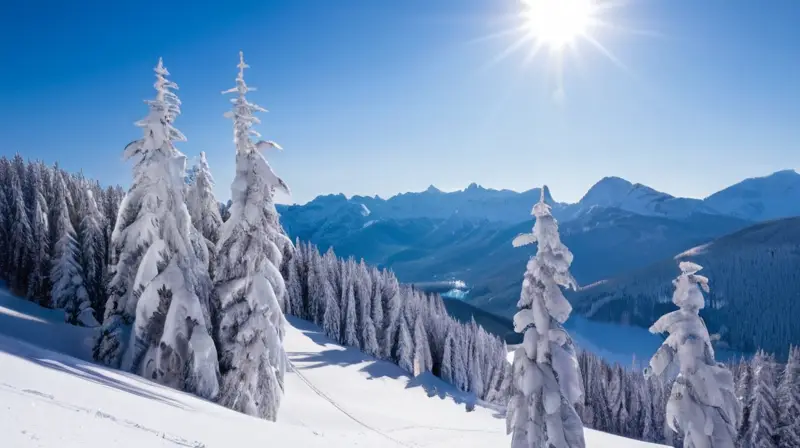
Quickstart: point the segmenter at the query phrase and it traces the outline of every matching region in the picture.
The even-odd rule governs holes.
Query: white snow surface
[[[84,342],[95,330],[64,325],[61,311],[45,310],[0,290],[0,431],[3,435],[2,445],[15,448],[172,447],[328,447],[501,447],[509,444],[504,421],[495,410],[477,404],[473,412],[465,412],[471,397],[427,374],[412,379],[395,365],[378,361],[356,350],[333,344],[314,325],[300,320],[290,320],[285,340],[286,351],[295,368],[286,374],[286,394],[276,423],[250,417],[130,374],[88,362],[91,344]],[[588,447],[641,448],[657,446],[586,429]]]

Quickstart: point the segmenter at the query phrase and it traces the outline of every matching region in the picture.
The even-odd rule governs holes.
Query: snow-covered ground
[[[63,324],[61,312],[42,309],[25,301],[0,293],[0,430],[2,445],[15,448],[166,447],[326,447],[503,447],[511,441],[505,434],[505,423],[496,411],[479,405],[471,412],[466,411],[471,398],[428,374],[412,379],[397,367],[332,343],[310,323],[292,319],[284,344],[295,368],[286,378],[286,395],[276,424],[245,416],[187,394],[154,384],[141,378],[89,363],[90,347],[86,342],[92,331]],[[587,430],[588,447],[642,448],[654,445]]]

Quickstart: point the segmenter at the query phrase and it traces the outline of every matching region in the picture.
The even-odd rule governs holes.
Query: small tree
[[[213,192],[214,182],[206,158],[205,152],[201,152],[199,159],[193,170],[193,180],[189,187],[187,197],[187,203],[194,227],[200,232],[206,241],[210,254],[209,272],[213,278],[214,250],[219,238],[219,233],[222,222],[219,204]]]
[[[781,410],[778,430],[779,446],[787,448],[800,448],[800,348],[796,347],[792,347],[778,388],[778,395],[779,409]]]
[[[220,302],[219,347],[221,354],[220,366],[223,377],[219,400],[221,404],[237,411],[270,420],[276,420],[282,394],[287,358],[282,345],[284,335],[285,321],[279,302],[284,296],[285,286],[280,271],[283,249],[292,242],[282,233],[273,199],[273,190],[278,189],[288,192],[288,187],[273,171],[258,149],[268,147],[280,148],[274,143],[261,141],[254,143],[250,136],[260,136],[251,126],[260,121],[253,114],[264,109],[247,101],[246,95],[251,89],[245,84],[244,71],[248,66],[240,52],[239,72],[236,81],[236,87],[225,92],[238,95],[232,101],[233,109],[224,115],[234,121],[234,140],[236,147],[236,175],[231,187],[232,199],[229,218],[222,227],[217,249],[216,277],[215,290]]]
[[[563,326],[572,309],[561,291],[561,286],[574,288],[576,284],[568,269],[574,256],[560,240],[557,223],[545,201],[544,188],[540,200],[532,210],[536,219],[532,234],[521,234],[512,242],[515,247],[538,242],[537,253],[527,264],[517,313],[514,317],[515,332],[524,333],[523,345],[516,350],[513,363],[514,389],[507,411],[507,431],[512,434],[512,447],[559,448],[585,448],[582,423],[575,409],[583,395],[580,373],[572,341]]]
[[[645,371],[646,375],[666,376],[678,365],[679,372],[666,408],[666,419],[669,426],[674,432],[682,432],[685,448],[732,448],[736,439],[736,431],[741,410],[734,392],[733,375],[723,364],[716,362],[708,331],[699,314],[705,303],[701,290],[709,292],[708,279],[696,273],[703,267],[691,262],[684,261],[679,264],[681,273],[673,283],[675,290],[672,300],[680,309],[664,315],[649,328],[651,333],[669,333],[668,337],[650,361],[649,367]]]

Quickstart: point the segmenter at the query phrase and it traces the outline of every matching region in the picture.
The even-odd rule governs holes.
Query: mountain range
[[[443,192],[432,186],[422,192],[400,194],[385,200],[379,197],[332,195],[320,196],[304,205],[279,206],[282,223],[290,236],[313,242],[323,251],[331,247],[341,256],[352,256],[394,270],[400,280],[406,282],[464,281],[470,291],[465,300],[473,305],[495,314],[508,317],[515,309],[526,261],[535,252],[535,247],[513,248],[511,242],[516,235],[532,228],[531,206],[539,200],[542,190],[535,188],[522,192],[488,189],[473,183],[463,190]],[[727,235],[735,240],[737,232],[761,222],[800,215],[800,174],[793,170],[783,170],[764,177],[747,179],[702,199],[681,198],[617,177],[607,177],[594,184],[576,204],[557,202],[545,186],[544,195],[559,222],[562,239],[575,255],[572,271],[579,283],[586,285],[640,271],[651,264],[663,263],[690,249]],[[617,313],[637,317],[615,319],[642,325],[652,323],[652,314]],[[791,223],[775,227],[780,232],[790,232]],[[593,318],[609,320],[610,314],[594,313]],[[747,250],[768,250],[766,246],[754,245]],[[750,348],[752,344],[740,341],[733,345]],[[590,296],[583,291],[577,295],[584,301]],[[588,312],[587,308],[579,306],[580,312]],[[673,266],[670,276],[678,271]]]

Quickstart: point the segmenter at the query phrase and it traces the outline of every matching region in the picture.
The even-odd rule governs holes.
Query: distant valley
[[[466,299],[470,304],[506,318],[515,310],[526,261],[535,252],[535,247],[513,248],[510,243],[517,234],[530,231],[533,221],[529,211],[541,194],[539,187],[523,192],[488,189],[472,184],[463,190],[446,193],[432,186],[423,192],[402,194],[389,198],[335,195],[320,196],[306,204],[280,207],[282,223],[291,237],[314,242],[322,251],[332,247],[338,255],[364,258],[367,262],[393,269],[401,281],[415,283],[463,281],[468,291]],[[572,271],[581,286],[638,272],[649,265],[663,263],[665,272],[672,276],[678,271],[666,262],[682,252],[765,221],[800,215],[800,175],[791,169],[764,177],[745,180],[701,200],[675,197],[617,177],[607,177],[595,184],[578,203],[570,204],[557,202],[545,187],[545,197],[559,221],[562,238],[575,255]],[[645,326],[652,322],[653,314],[607,308],[589,313],[592,294],[582,291],[574,295],[578,310],[596,319],[621,321]],[[733,340],[733,345],[749,348],[754,341]],[[792,231],[793,225],[788,224],[774,230],[783,233]],[[754,245],[748,250],[769,251],[767,245]],[[709,271],[714,269],[715,260],[704,260]],[[727,279],[712,277],[712,286]],[[631,300],[626,299],[624,307],[633,307]],[[600,291],[595,286],[585,290]]]

